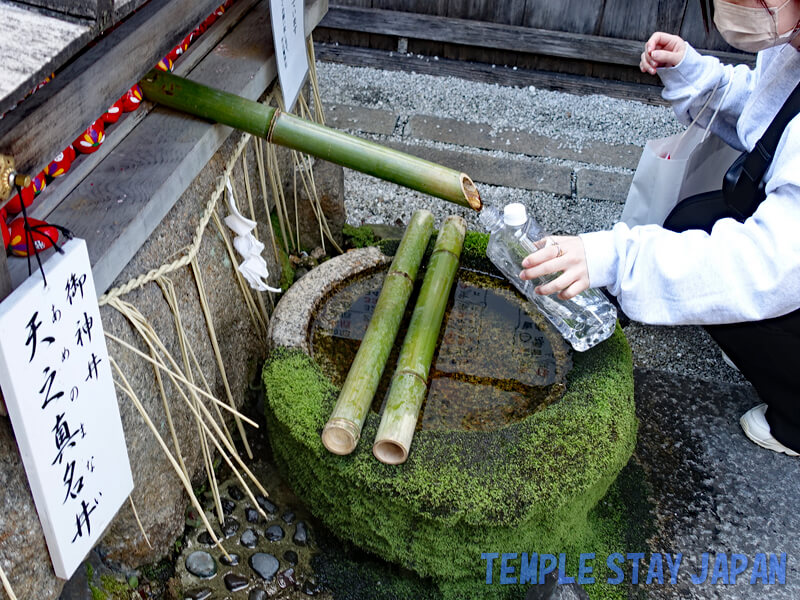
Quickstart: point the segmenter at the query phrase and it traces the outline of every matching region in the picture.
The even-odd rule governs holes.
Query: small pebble
[[[227,498],[221,498],[221,505],[224,515],[230,515],[235,510],[236,504],[231,500]]]
[[[246,520],[250,523],[258,523],[260,520],[260,513],[255,509],[251,507],[247,507],[245,510],[245,514]]]
[[[212,594],[212,590],[204,588],[190,593],[186,600],[208,600]]]
[[[279,560],[272,555],[265,553],[255,553],[250,558],[249,562],[252,569],[257,574],[263,579],[267,581],[271,581],[279,569]]]
[[[227,538],[231,537],[236,534],[239,529],[240,525],[238,521],[232,517],[227,517],[224,522],[222,527],[222,531],[223,535]]]
[[[254,589],[250,591],[248,596],[248,600],[267,600],[268,597],[266,591],[259,589]]]
[[[256,500],[258,504],[265,512],[269,514],[273,514],[277,513],[277,506],[264,496],[262,495],[257,495]]]
[[[214,542],[210,535],[208,531],[204,531],[198,536],[197,541],[200,543],[206,545],[214,545]]]
[[[281,518],[283,519],[285,523],[289,524],[293,523],[296,517],[295,513],[292,511],[288,511],[284,512]]]
[[[220,562],[227,566],[238,566],[240,558],[238,554],[229,552],[230,560],[223,554],[220,558]]]
[[[298,556],[296,552],[292,550],[287,550],[283,555],[283,559],[292,566],[296,566],[298,563]]]
[[[304,521],[299,521],[296,526],[296,529],[293,538],[292,537],[294,543],[300,546],[306,546],[308,542],[308,534],[307,527]]]
[[[278,525],[272,525],[266,529],[264,534],[266,539],[272,542],[276,542],[281,540],[284,538],[285,534],[282,528]]]
[[[233,484],[228,487],[227,492],[230,497],[235,501],[241,501],[244,497],[244,492],[237,485]]]
[[[258,541],[258,534],[252,529],[246,529],[243,533],[240,539],[240,544],[248,548],[253,548],[257,545]]]
[[[229,591],[234,592],[241,590],[247,587],[249,583],[249,579],[235,573],[229,573],[224,576],[224,582],[226,587]]]
[[[187,556],[185,563],[186,568],[189,573],[201,578],[212,578],[217,572],[217,566],[215,560],[208,552],[202,551],[196,551]]]

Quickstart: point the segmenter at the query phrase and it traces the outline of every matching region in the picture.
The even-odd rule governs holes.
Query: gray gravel
[[[518,128],[562,140],[578,149],[583,141],[597,140],[613,144],[634,144],[643,146],[647,139],[669,135],[681,129],[669,108],[595,95],[580,96],[528,87],[520,88],[468,81],[462,79],[350,66],[331,63],[318,63],[318,73],[324,101],[387,109],[401,113],[422,114],[481,122],[491,122],[498,127]]]

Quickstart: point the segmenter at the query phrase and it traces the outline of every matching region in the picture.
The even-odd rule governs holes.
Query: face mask
[[[778,35],[779,12],[793,1],[788,0],[779,7],[767,10],[762,7],[746,7],[730,3],[723,0],[714,0],[714,22],[718,30],[727,43],[734,47],[747,52],[757,52],[764,49],[786,43],[791,40],[795,32],[791,30],[782,35]]]

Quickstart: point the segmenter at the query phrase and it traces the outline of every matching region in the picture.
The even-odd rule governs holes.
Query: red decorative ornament
[[[32,178],[32,182],[31,187],[33,187],[35,196],[37,196],[45,189],[46,185],[46,174],[44,170]]]
[[[171,72],[173,68],[173,62],[168,55],[163,58],[157,63],[156,68],[167,72]]]
[[[8,227],[5,222],[5,219],[0,221],[0,229],[2,232],[3,247],[8,248],[10,241],[10,233]]]
[[[140,106],[143,96],[140,86],[136,83],[121,99],[123,106],[123,112],[131,112],[135,110]]]
[[[30,218],[26,219],[32,231],[25,232],[25,219],[22,217],[17,217],[10,225],[10,250],[13,255],[23,257],[30,256],[43,251],[57,243],[59,238],[59,232],[57,228],[41,220]]]
[[[70,145],[52,160],[44,170],[44,174],[51,178],[56,178],[62,176],[69,170],[76,155],[74,148]]]
[[[104,127],[102,119],[98,119],[91,124],[80,137],[75,140],[72,144],[76,151],[83,154],[87,154],[95,152],[104,141]]]
[[[197,34],[197,28],[184,38],[180,44],[183,52],[185,52],[191,44],[194,38]]]
[[[179,44],[174,48],[166,55],[166,59],[170,61],[174,64],[175,61],[181,56],[184,51],[183,45]]]
[[[122,98],[110,106],[109,108],[103,116],[103,120],[105,124],[110,124],[115,123],[119,120],[123,113],[123,103]]]
[[[7,213],[13,215],[22,212],[22,205],[20,201],[20,195],[16,193],[5,206]],[[32,204],[36,194],[32,183],[31,185],[27,186],[21,190],[22,196],[22,200],[26,208]]]

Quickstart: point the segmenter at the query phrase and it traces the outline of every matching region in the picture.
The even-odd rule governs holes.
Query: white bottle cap
[[[504,206],[504,221],[505,225],[515,227],[523,225],[527,222],[527,212],[525,206],[520,203],[512,203]]]

